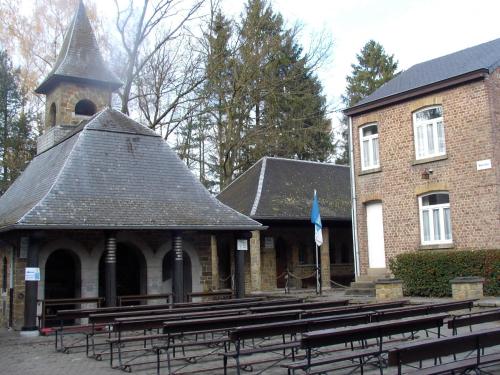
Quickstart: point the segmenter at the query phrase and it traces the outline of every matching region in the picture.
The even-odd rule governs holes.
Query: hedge
[[[404,294],[413,296],[440,297],[451,296],[451,290],[450,279],[461,276],[479,276],[485,278],[484,289],[484,294],[491,296],[500,296],[500,250],[465,250],[463,251],[423,251],[400,254],[390,259],[389,266],[395,277],[403,281]]]

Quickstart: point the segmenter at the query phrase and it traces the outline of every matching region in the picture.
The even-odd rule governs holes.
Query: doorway
[[[279,237],[276,242],[275,246],[276,254],[276,271],[277,283],[276,281],[277,288],[285,288],[286,282],[286,278],[282,275],[286,272],[288,259],[287,254],[287,244],[285,240],[281,237]]]
[[[368,249],[369,265],[370,268],[386,268],[384,234],[383,219],[382,202],[374,202],[366,204],[367,226]]]

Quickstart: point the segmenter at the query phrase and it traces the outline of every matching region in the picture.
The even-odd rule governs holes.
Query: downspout
[[[14,306],[14,281],[15,259],[15,250],[14,246],[11,246],[11,260],[10,265],[9,286],[9,317],[8,328],[12,328],[14,324],[13,320],[14,310],[13,312]]]
[[[352,117],[348,115],[349,127],[349,161],[350,171],[351,193],[351,202],[352,224],[353,247],[354,255],[354,267],[356,280],[360,275],[360,268],[359,251],[358,242],[357,221],[356,208],[357,206],[355,182],[354,159],[353,141],[352,122]]]

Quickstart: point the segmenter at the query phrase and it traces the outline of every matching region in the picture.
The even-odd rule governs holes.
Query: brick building
[[[188,291],[204,291],[212,288],[212,238],[221,233],[228,233],[236,239],[249,238],[250,231],[261,229],[260,224],[222,204],[207,191],[159,135],[110,107],[112,93],[121,84],[104,64],[82,2],[80,3],[53,70],[37,89],[38,93],[46,95],[46,128],[38,143],[38,153],[20,176],[0,199],[0,260],[1,300],[0,323],[28,331],[37,329],[37,300],[46,298],[105,297],[107,305],[114,306],[117,295],[173,293],[176,300],[182,300]],[[244,294],[243,270],[244,252],[229,253],[237,267],[236,294]],[[40,269],[40,281],[25,280],[25,267]]]
[[[401,73],[354,106],[344,111],[349,117],[352,168],[355,251],[358,276],[387,274],[388,259],[402,252],[447,249],[500,249],[500,38],[492,41],[416,65]]]
[[[305,287],[314,288],[316,284],[315,277],[315,253],[314,228],[310,221],[310,215],[314,190],[318,192],[323,230],[323,244],[320,248],[321,275],[324,289],[330,287],[330,280],[345,284],[353,280],[352,238],[349,175],[349,167],[331,164],[271,157],[264,157],[256,163],[234,181],[218,195],[218,199],[239,212],[249,216],[268,227],[263,232],[253,231],[250,243],[250,253],[246,265],[247,288],[255,291],[276,289],[285,287],[286,282],[285,273],[289,271],[289,287],[301,288]],[[223,279],[231,273],[230,264],[221,264],[219,271]],[[223,236],[218,243],[219,252],[224,252],[225,244]]]

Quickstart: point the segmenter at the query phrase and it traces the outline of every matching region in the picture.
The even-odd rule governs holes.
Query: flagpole
[[[318,249],[318,245],[316,244],[316,281],[316,292],[317,294],[321,294],[321,288],[319,274],[319,262]]]

